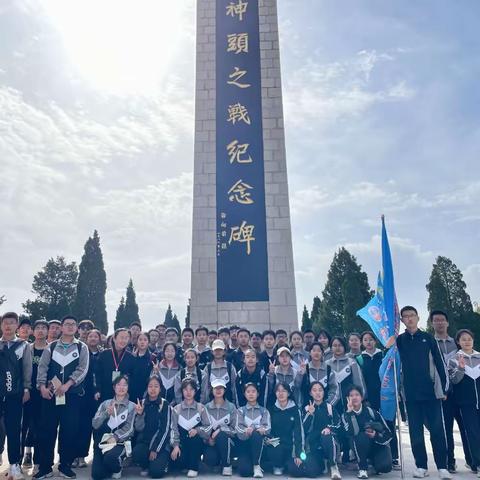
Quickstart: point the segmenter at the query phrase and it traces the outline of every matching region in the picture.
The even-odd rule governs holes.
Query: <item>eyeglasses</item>
[[[65,322],[64,321],[63,326],[68,327],[76,327],[76,323],[75,322],[69,323],[71,322]]]

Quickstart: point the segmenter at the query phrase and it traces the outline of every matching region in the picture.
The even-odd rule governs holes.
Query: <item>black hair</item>
[[[172,342],[167,342],[163,345],[162,352],[165,353],[165,351],[168,346],[172,346],[174,348],[175,354],[175,358],[177,357],[178,349],[176,344]]]
[[[361,340],[363,334],[361,334],[357,332],[352,332],[348,334],[348,339],[349,341],[350,337],[355,336],[360,340]]]
[[[432,321],[434,316],[437,315],[443,315],[448,323],[449,320],[446,312],[441,310],[432,310],[429,315],[429,319],[430,323]]]
[[[249,338],[250,336],[250,332],[247,328],[243,327],[242,327],[238,329],[237,334],[237,338],[239,334],[243,332],[248,334]]]
[[[280,387],[281,387],[287,391],[288,397],[290,400],[292,397],[292,390],[289,384],[285,382],[281,382],[277,383],[274,389],[274,393],[276,394]]]
[[[271,330],[264,330],[262,334],[262,339],[263,339],[268,335],[272,336],[275,340],[276,339],[276,335],[275,331]]]
[[[460,338],[463,334],[467,334],[471,336],[474,341],[475,337],[472,331],[468,329],[460,329],[460,330],[456,332],[455,338],[455,342],[459,345],[458,343]]]
[[[346,354],[347,350],[347,346],[345,338],[341,336],[334,336],[331,340],[330,345],[332,345],[335,340],[339,341],[342,345]]]
[[[184,327],[182,331],[182,336],[185,332],[189,332],[193,335],[192,336],[194,335],[194,330],[190,327]]]
[[[149,330],[148,333],[151,334],[152,332],[156,332],[159,333],[157,329],[155,328],[153,328]]]
[[[34,321],[33,329],[34,329],[39,326],[45,326],[47,329],[48,331],[48,325],[49,325],[47,321],[42,319],[41,319]]]
[[[174,327],[168,327],[165,332],[165,334],[169,334],[167,333],[174,332],[178,337],[179,333],[178,330]]]
[[[218,331],[218,335],[225,333],[229,333],[227,334],[230,335],[230,330],[229,328],[224,326],[225,327],[221,327]]]
[[[113,334],[113,338],[116,339],[119,333],[124,332],[128,333],[130,336],[130,333],[128,329],[123,327],[116,329]]]
[[[218,334],[216,330],[209,330],[208,335],[211,336],[209,335],[214,335],[218,336]]]
[[[187,386],[191,386],[196,392],[198,390],[198,386],[197,382],[193,376],[188,375],[182,380],[181,385],[181,390],[184,390]]]
[[[51,325],[61,325],[61,324],[60,320],[56,319],[51,319],[53,320],[49,320],[48,323],[49,327]]]
[[[138,342],[138,338],[142,335],[145,335],[147,337],[149,344],[150,342],[150,334],[149,332],[141,331],[138,336],[137,339]]]
[[[404,306],[400,311],[400,316],[402,317],[404,312],[407,311],[414,311],[417,316],[418,314],[418,312],[416,308],[412,306],[408,305],[406,306]]]
[[[23,325],[29,325],[30,327],[32,326],[31,321],[27,318],[21,318],[19,323],[19,327],[21,327]]]
[[[331,334],[326,330],[325,329],[321,329],[318,334],[317,337],[318,340],[321,337],[319,336],[324,336],[328,339],[329,345],[330,346],[331,346],[332,338]]]
[[[137,321],[133,321],[135,322],[130,323],[129,328],[133,327],[134,326],[138,326],[141,330],[142,326],[141,323]]]
[[[262,334],[261,333],[257,331],[253,331],[252,333],[251,331],[251,337],[253,337],[253,336],[262,338]]]
[[[347,390],[346,392],[346,396],[348,397],[352,391],[357,391],[362,397],[363,400],[364,394],[363,389],[359,386],[355,385],[351,385]]]
[[[243,391],[245,392],[248,387],[254,387],[257,392],[258,395],[258,387],[255,383],[251,382],[247,382],[243,387]]]
[[[129,384],[129,380],[128,375],[123,375],[125,374],[121,375],[120,375],[113,380],[112,385],[114,388],[121,380],[125,380],[126,383]]]
[[[18,324],[19,318],[19,317],[17,313],[15,312],[6,312],[6,313],[2,315],[1,319],[2,321],[5,319],[14,319]]]
[[[322,344],[320,342],[316,341],[315,342],[314,341],[310,347],[310,353],[312,349],[316,346],[320,347],[320,348],[322,352],[323,355],[324,351],[324,348]]]
[[[377,340],[373,332],[369,330],[362,332],[360,337],[362,342],[363,340],[363,339],[365,335],[370,335],[376,342]]]
[[[150,376],[147,382],[147,388],[148,386],[152,380],[153,380],[157,381],[160,387],[161,390],[162,388],[162,384],[161,380],[159,376],[154,374]]]
[[[198,352],[193,348],[189,348],[183,352],[183,358],[185,358],[186,354],[189,353],[194,353],[198,361],[199,356]]]
[[[230,333],[233,330],[239,330],[240,328],[239,326],[235,325],[231,325],[229,328]]]
[[[289,337],[290,341],[291,342],[293,335],[298,334],[302,339],[303,341],[303,334],[302,332],[298,330],[295,330],[291,332]]]
[[[303,331],[303,335],[305,336],[305,334],[310,333],[314,334],[314,335],[316,339],[315,331],[314,333],[313,329],[308,328]]]
[[[94,328],[88,331],[87,338],[88,340],[88,336],[92,333],[96,333],[99,338],[100,342],[102,341],[102,336],[101,331],[95,328]]]
[[[78,324],[78,320],[77,319],[74,315],[68,314],[69,315],[65,315],[61,320],[61,325],[63,325],[66,320],[74,320],[76,324]]]
[[[321,381],[317,380],[316,380],[312,382],[311,382],[309,386],[309,392],[311,392],[313,386],[317,385],[321,386],[323,391],[325,392],[325,388]]]
[[[276,333],[276,336],[281,335],[287,335],[287,334],[286,330],[282,329],[277,329],[275,333]]]
[[[205,326],[200,326],[195,329],[195,335],[196,337],[198,333],[202,331],[206,332],[207,336],[209,332],[207,327]]]
[[[91,329],[95,328],[94,322],[88,319],[83,319],[85,320],[81,320],[78,324],[79,329],[83,327],[85,325],[89,327]]]

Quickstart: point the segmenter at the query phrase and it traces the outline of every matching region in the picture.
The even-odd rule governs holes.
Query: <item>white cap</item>
[[[277,357],[281,355],[281,354],[285,352],[286,353],[291,357],[292,357],[290,350],[287,347],[283,346],[285,347],[280,347],[277,351]]]
[[[226,388],[226,384],[224,379],[222,378],[215,378],[211,383],[212,388],[221,387],[223,387],[225,390]]]
[[[211,348],[213,350],[220,349],[225,350],[225,346],[224,342],[220,339],[217,339],[213,341]]]

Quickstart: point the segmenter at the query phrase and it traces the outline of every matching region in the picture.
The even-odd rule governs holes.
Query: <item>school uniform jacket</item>
[[[234,437],[236,432],[237,418],[238,414],[234,404],[227,400],[221,405],[216,405],[213,400],[208,403],[205,406],[210,419],[210,423],[212,427],[211,433],[217,430],[219,430],[225,433],[230,437]]]
[[[311,414],[307,411],[307,407],[306,405],[303,411],[303,426],[308,447],[310,451],[315,451],[321,448],[321,443],[322,431],[326,428],[330,429],[332,435],[336,435],[341,432],[341,419],[339,415],[332,405],[324,401],[320,405],[315,404],[315,410],[313,414]]]
[[[214,379],[223,379],[227,386],[225,394],[225,398],[232,402],[236,402],[236,372],[234,367],[230,362],[223,360],[218,366],[214,361],[210,362],[205,368],[203,372],[202,387],[201,402],[204,404],[211,400],[211,384]]]
[[[465,368],[460,368],[458,364],[458,355],[449,360],[449,371],[450,379],[453,385],[453,391],[455,402],[460,406],[475,405],[476,410],[480,410],[480,352],[474,351],[471,355],[461,352],[465,360]]]
[[[248,383],[252,383],[256,385],[258,392],[258,403],[262,406],[267,406],[268,396],[272,386],[273,378],[267,375],[261,366],[257,365],[254,371],[250,373],[245,366],[237,372],[236,381],[236,403],[238,406],[242,406],[246,405],[247,401],[244,395],[244,386]]]
[[[308,362],[310,358],[310,353],[303,349],[299,350],[295,350],[292,348],[291,350],[292,360],[295,364],[296,367],[299,368],[302,361]]]
[[[301,389],[304,375],[296,368],[290,365],[287,370],[283,370],[280,365],[275,367],[275,371],[273,384],[274,386],[280,383],[285,383],[289,385],[292,390],[294,394],[295,400],[298,404],[302,404],[302,394]]]
[[[300,457],[305,448],[305,440],[302,420],[300,412],[293,400],[289,400],[286,407],[282,408],[277,400],[271,410],[271,437],[280,439],[280,444],[291,452],[293,458]]]
[[[386,445],[391,441],[392,437],[391,432],[380,413],[367,406],[363,405],[359,411],[344,412],[342,415],[342,419],[343,427],[347,435],[351,437],[355,437],[361,432],[365,431],[367,424],[374,422],[381,425],[380,431],[375,430],[375,435],[373,439],[374,442],[380,445]]]
[[[166,360],[161,360],[159,365],[158,374],[160,378],[162,386],[162,397],[166,399],[168,403],[172,404],[175,403],[175,380],[177,376],[181,369],[179,364],[175,360],[170,368],[165,361]]]
[[[237,437],[241,440],[247,440],[249,437],[245,434],[246,428],[252,427],[255,431],[261,428],[265,429],[265,435],[269,435],[271,430],[271,419],[269,411],[265,407],[261,406],[258,403],[254,406],[247,404],[239,408],[238,409],[238,419],[236,427]]]
[[[148,444],[150,450],[158,453],[163,450],[169,450],[170,446],[170,439],[171,421],[172,413],[171,408],[166,400],[160,397],[156,400],[152,401],[147,396],[145,399],[143,415],[136,415],[135,420],[135,429],[139,434],[137,440],[138,443]]]
[[[23,395],[24,389],[31,389],[32,387],[31,381],[32,375],[32,354],[27,342],[15,336],[13,340],[7,341],[2,337],[0,340],[0,350],[7,350],[14,351],[17,361],[17,371],[19,374],[19,378],[14,379],[14,381],[8,381],[8,377],[5,387],[5,393],[8,395]]]
[[[207,345],[201,352],[196,345],[194,348],[198,355],[198,363],[199,367],[203,370],[206,366],[206,365],[212,361],[213,361],[213,354],[211,348]]]
[[[130,439],[133,435],[134,431],[135,409],[135,404],[128,400],[128,395],[126,398],[120,401],[111,399],[106,400],[101,403],[92,421],[92,426],[94,430],[106,429],[113,433],[117,442],[124,442]],[[113,400],[115,403],[115,412],[110,416],[107,409],[111,404]]]
[[[182,368],[177,374],[175,378],[174,384],[175,398],[175,403],[177,404],[181,403],[182,399],[183,399],[181,386],[183,379],[187,376],[194,379],[197,383],[198,387],[195,397],[195,401],[201,401],[201,390],[203,377],[203,373],[198,365],[192,369],[188,369],[188,367]]]
[[[101,401],[113,398],[114,392],[112,385],[113,379],[113,372],[116,371],[116,366],[118,366],[118,372],[123,375],[128,375],[130,378],[134,371],[135,364],[133,355],[126,349],[120,354],[113,348],[104,350],[100,353],[97,361],[94,374],[96,382],[96,388],[100,395]]]
[[[302,388],[303,392],[303,404],[307,403],[310,396],[310,386],[312,382],[319,381],[323,385],[325,394],[325,400],[333,406],[337,403],[340,397],[339,387],[335,373],[330,366],[323,362],[321,362],[319,369],[313,366],[311,361],[307,365]]]
[[[381,385],[379,373],[379,369],[382,363],[383,358],[383,354],[381,350],[377,349],[371,354],[366,351],[356,357],[356,361],[360,365],[365,384],[366,390],[365,395],[368,396],[368,404],[375,410],[380,410],[380,395]]]
[[[170,442],[172,447],[181,446],[181,440],[186,437],[189,431],[195,427],[198,431],[198,435],[205,440],[207,440],[211,434],[212,428],[209,415],[204,405],[194,401],[191,405],[187,405],[184,401],[172,408],[172,421]]]

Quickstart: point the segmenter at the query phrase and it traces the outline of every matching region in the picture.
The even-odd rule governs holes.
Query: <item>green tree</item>
[[[139,312],[139,308],[136,301],[136,294],[134,288],[132,279],[130,279],[127,287],[126,294],[125,308],[124,310],[125,322],[127,322],[127,327],[131,325],[131,323],[136,322],[140,322]]]
[[[427,303],[429,311],[440,309],[446,312],[449,318],[450,332],[452,335],[462,325],[468,325],[468,319],[472,319],[473,307],[470,297],[466,290],[466,284],[463,280],[463,275],[459,268],[448,257],[438,256],[432,270],[430,277],[429,282],[426,286],[428,293],[428,301]],[[428,328],[431,329],[431,324]]]
[[[301,328],[302,332],[303,332],[308,329],[311,329],[312,327],[312,321],[309,315],[306,305],[304,305],[304,307],[302,315],[302,319]]]
[[[367,324],[362,319],[356,315],[356,311],[364,306],[370,299],[373,294],[369,286],[367,274],[363,272],[355,257],[348,252],[345,248],[341,247],[335,254],[329,270],[325,287],[323,291],[319,317],[314,326],[317,331],[322,328],[326,329],[333,335],[346,335],[353,330],[359,330],[367,328]]]
[[[190,327],[190,311],[191,299],[188,299],[187,309],[186,312],[185,323],[185,327]]]
[[[181,327],[178,318],[176,314],[174,314],[172,320],[172,327],[176,328],[177,332],[181,333]]]
[[[123,296],[122,295],[119,306],[117,309],[116,314],[116,318],[114,324],[114,330],[117,330],[119,328],[128,328],[129,326],[127,318],[126,320],[125,311],[125,297]]]
[[[91,319],[95,325],[101,332],[106,334],[108,331],[108,326],[105,297],[107,285],[102,252],[100,246],[100,239],[97,231],[95,229],[93,237],[89,237],[84,247],[84,253],[80,264],[79,271],[75,308],[75,312],[79,319]]]
[[[0,305],[2,305],[6,300],[6,299],[5,295],[0,295]]]
[[[62,255],[49,259],[43,269],[35,275],[32,285],[32,292],[36,294],[35,300],[27,300],[23,305],[24,310],[32,321],[43,318],[47,320],[58,319],[62,318],[65,314],[71,314],[75,300],[78,271],[77,266],[75,262],[67,263]]]
[[[164,324],[167,328],[173,326],[172,324],[173,322],[173,314],[170,303],[168,306],[167,310],[165,314],[165,319]]]
[[[313,303],[310,315],[311,322],[314,329],[319,326],[318,325],[320,320],[320,315],[321,301],[319,297],[315,296],[313,300]]]

